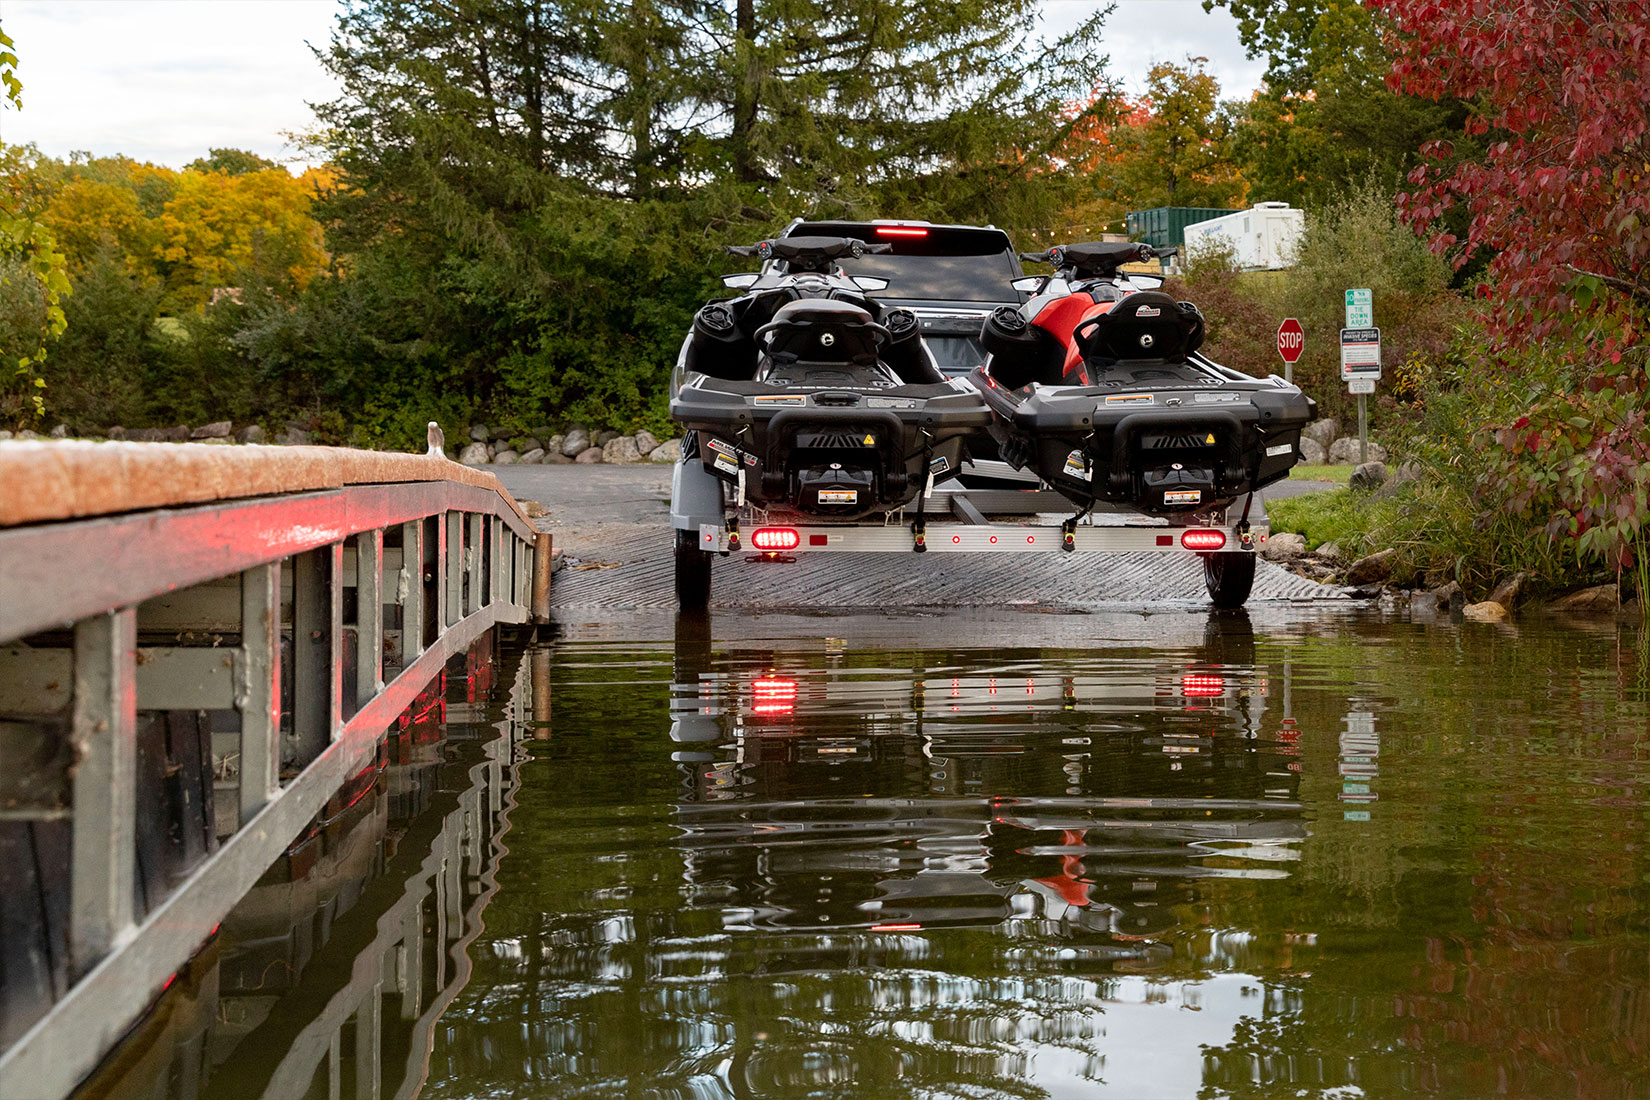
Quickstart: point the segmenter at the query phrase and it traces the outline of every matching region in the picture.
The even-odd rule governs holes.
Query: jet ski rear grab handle
[[[1249,518],[1253,494],[1247,495],[1241,516],[1234,521],[1226,508],[1203,523],[1172,525],[1166,518],[1122,510],[1091,513],[1055,520],[1056,511],[1036,512],[1036,520],[1026,521],[1027,510],[1056,502],[1037,500],[1018,505],[1013,498],[1059,496],[1044,490],[989,490],[940,487],[924,491],[925,512],[903,509],[860,521],[822,523],[808,515],[747,505],[739,506],[720,522],[698,523],[700,549],[732,554],[750,549],[763,556],[754,535],[764,531],[785,531],[783,553],[840,552],[1034,553],[1079,551],[1109,553],[1254,553],[1269,539],[1269,520]],[[1122,522],[1097,522],[1101,517]]]

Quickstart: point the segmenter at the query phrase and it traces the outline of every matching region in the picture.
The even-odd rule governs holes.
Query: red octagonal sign
[[[1277,345],[1279,353],[1286,363],[1293,364],[1300,358],[1304,347],[1304,331],[1299,321],[1294,318],[1286,318],[1277,330]]]

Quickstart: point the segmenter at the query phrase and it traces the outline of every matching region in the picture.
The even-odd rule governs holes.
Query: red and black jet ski
[[[1199,355],[1206,324],[1196,306],[1160,292],[1161,278],[1121,272],[1121,265],[1166,255],[1134,241],[1061,245],[1022,259],[1052,264],[1057,270],[1024,306],[997,308],[984,322],[981,337],[990,359],[970,374],[994,414],[990,430],[1004,459],[1017,468],[1031,470],[1083,510],[1113,501],[1156,515],[1201,514],[1285,477],[1298,460],[1301,429],[1316,415],[1316,403],[1278,376],[1257,380]]]
[[[867,294],[887,280],[846,275],[838,261],[889,247],[850,238],[795,236],[730,248],[733,253],[763,259],[763,271],[724,280],[747,292],[738,298],[711,302],[697,312],[680,360],[682,382],[671,402],[671,416],[686,429],[683,462],[695,462],[724,483],[723,512],[751,505],[845,521],[890,512],[910,504],[931,482],[954,477],[961,465],[964,438],[982,433],[991,417],[974,386],[939,372],[912,310],[885,307]],[[706,517],[684,515],[672,521],[692,536]]]

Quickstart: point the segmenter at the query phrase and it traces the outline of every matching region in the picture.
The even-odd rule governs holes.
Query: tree
[[[1463,264],[1477,253],[1494,252],[1480,293],[1488,300],[1491,332],[1506,353],[1546,340],[1550,356],[1573,356],[1590,376],[1581,392],[1562,391],[1540,398],[1526,415],[1494,433],[1506,456],[1499,473],[1515,510],[1546,516],[1551,534],[1573,538],[1580,556],[1597,555],[1619,568],[1639,560],[1644,586],[1650,588],[1645,528],[1650,519],[1650,419],[1647,414],[1650,317],[1650,29],[1641,3],[1624,0],[1576,0],[1559,6],[1542,0],[1485,0],[1466,11],[1432,0],[1374,0],[1392,24],[1392,88],[1432,100],[1455,96],[1474,104],[1465,131],[1488,142],[1481,154],[1463,157],[1447,141],[1430,142],[1399,203],[1412,225],[1430,236],[1433,248]],[[1458,207],[1471,217],[1462,233],[1439,222]]]
[[[200,172],[214,172],[232,176],[238,176],[278,169],[279,165],[275,162],[251,152],[232,148],[211,148],[208,157],[198,158],[186,165],[186,170]]]
[[[45,413],[44,380],[36,371],[46,357],[48,343],[62,333],[67,324],[61,302],[70,290],[63,257],[49,228],[27,207],[22,181],[8,172],[0,196],[0,281],[8,286],[19,280],[30,285],[5,294],[9,307],[7,321],[0,329],[8,339],[0,351],[0,379],[0,416],[19,418],[27,414],[39,419]],[[15,72],[19,61],[10,38],[0,31],[0,82],[5,88],[0,110],[22,110],[21,83]]]
[[[1231,113],[1219,103],[1219,83],[1202,69],[1207,59],[1197,57],[1180,66],[1165,62],[1156,63],[1148,72],[1147,91],[1137,110],[1118,123],[1116,143],[1120,151],[1114,187],[1132,209],[1171,206],[1235,207],[1245,196],[1246,184],[1233,158]]]

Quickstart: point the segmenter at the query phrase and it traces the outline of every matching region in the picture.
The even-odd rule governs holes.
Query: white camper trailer
[[[1262,202],[1251,209],[1188,225],[1184,231],[1184,253],[1188,260],[1194,259],[1201,248],[1224,246],[1233,252],[1238,266],[1244,269],[1277,269],[1291,266],[1295,260],[1295,253],[1304,230],[1304,212],[1281,202]]]

